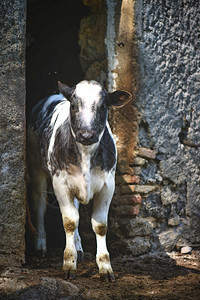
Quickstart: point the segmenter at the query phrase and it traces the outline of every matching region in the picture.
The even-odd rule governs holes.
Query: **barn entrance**
[[[72,86],[86,77],[80,62],[79,32],[81,19],[87,16],[90,12],[90,8],[84,5],[81,0],[73,0],[69,1],[57,0],[46,0],[42,1],[36,0],[27,0],[27,26],[26,65],[26,85],[27,89],[26,93],[27,103],[27,122],[29,117],[32,107],[41,99],[52,94],[57,93],[57,84],[58,80]],[[48,192],[48,201],[46,219],[47,243],[49,248],[63,248],[65,244],[65,237],[61,219],[60,209],[52,191]],[[26,247],[28,256],[33,248],[33,235],[27,225],[26,242]],[[29,185],[27,191],[30,210],[32,209],[30,199],[30,188]]]
[[[61,0],[28,0],[27,23],[26,83],[27,89],[27,119],[31,109],[40,99],[57,92],[57,80],[72,86],[82,79],[95,80],[99,82],[108,90],[124,89],[136,95],[135,91],[137,87],[136,78],[133,74],[137,74],[137,64],[132,64],[136,58],[134,42],[133,12],[133,7],[130,1],[118,2],[113,7],[112,1],[98,0],[100,1],[76,0],[65,1]],[[127,234],[119,230],[127,222],[127,213],[131,219],[139,213],[138,206],[141,202],[141,197],[136,194],[131,197],[136,187],[132,186],[139,183],[139,175],[135,176],[133,171],[136,142],[137,130],[137,110],[132,102],[121,110],[110,110],[110,122],[114,134],[117,138],[118,156],[118,166],[116,182],[116,192],[113,198],[109,216],[108,246],[110,253],[117,252],[119,248],[118,239],[127,241]],[[47,241],[49,247],[64,247],[65,239],[61,218],[57,202],[50,191],[46,220]],[[84,251],[89,251],[95,253],[95,237],[91,228],[90,216],[92,207],[92,202],[90,206],[80,206],[80,231]],[[33,249],[32,238],[27,238],[27,249]],[[126,197],[127,206],[124,210],[124,197]],[[127,28],[127,22],[132,25]]]

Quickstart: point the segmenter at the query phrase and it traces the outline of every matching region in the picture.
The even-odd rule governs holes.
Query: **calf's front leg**
[[[63,221],[63,224],[66,236],[66,246],[64,252],[63,269],[66,273],[67,279],[71,277],[71,278],[75,277],[77,266],[77,252],[75,242],[75,233],[77,229],[79,221],[79,214],[77,208],[75,207],[73,199],[69,192],[65,183],[64,182],[63,178],[54,176],[53,181],[53,185],[55,194],[59,203]]]
[[[96,235],[97,246],[96,261],[99,268],[99,272],[101,280],[109,281],[114,282],[115,278],[113,272],[110,261],[109,253],[107,249],[106,241],[107,225],[107,221],[109,208],[112,198],[114,191],[115,184],[114,181],[114,177],[111,175],[109,179],[105,184],[101,192],[96,195],[94,199],[92,218],[91,220],[92,224],[92,228]]]

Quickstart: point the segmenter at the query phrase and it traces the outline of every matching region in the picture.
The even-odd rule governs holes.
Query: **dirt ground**
[[[62,250],[53,250],[49,255],[42,263],[37,259],[31,256],[24,267],[18,268],[11,267],[0,271],[0,299],[22,299],[26,300],[31,299],[64,299],[68,300],[81,299],[166,299],[173,300],[200,299],[200,251],[196,250],[186,256],[176,252],[166,254],[160,252],[148,254],[139,257],[123,256],[118,256],[111,259],[113,268],[116,278],[116,282],[110,283],[101,282],[99,278],[94,256],[89,253],[85,254],[84,262],[78,264],[77,278],[69,281],[64,279],[64,275],[62,271]]]

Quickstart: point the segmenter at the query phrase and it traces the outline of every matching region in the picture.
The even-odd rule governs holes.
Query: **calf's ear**
[[[68,100],[70,101],[70,99],[74,90],[74,87],[72,87],[72,88],[65,84],[60,82],[59,80],[58,82],[58,86],[59,92],[63,94],[67,99]]]
[[[128,92],[122,90],[118,90],[111,93],[108,93],[108,106],[114,105],[112,106],[122,107],[128,103],[132,98],[132,95]]]

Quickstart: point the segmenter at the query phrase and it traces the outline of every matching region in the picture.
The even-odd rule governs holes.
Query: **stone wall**
[[[180,247],[186,244],[195,246],[200,243],[200,224],[199,220],[200,208],[200,173],[199,169],[200,163],[200,154],[199,150],[200,144],[200,107],[199,94],[200,90],[199,79],[199,65],[198,14],[199,6],[198,1],[189,1],[185,0],[177,1],[155,1],[137,0],[135,10],[139,57],[138,61],[140,73],[140,84],[138,90],[137,105],[141,115],[139,130],[138,154],[145,159],[144,165],[140,166],[140,184],[143,189],[143,202],[140,216],[151,223],[153,227],[152,245],[155,249],[159,244],[165,250],[169,251],[175,247]],[[151,150],[152,155],[141,154],[141,146]],[[151,186],[149,192],[145,191],[145,186]]]
[[[129,252],[135,255],[141,254],[151,250],[161,249],[168,251],[187,245],[195,247],[199,245],[200,239],[200,226],[199,217],[200,207],[199,166],[200,104],[198,100],[199,86],[197,82],[199,59],[197,32],[198,27],[197,20],[198,1],[157,1],[127,0],[119,1],[109,0],[100,4],[107,7],[107,26],[105,44],[107,59],[107,89],[125,88],[133,93],[133,101],[127,110],[122,110],[123,118],[120,117],[120,113],[111,113],[110,119],[118,146],[119,158],[116,179],[116,190],[110,211],[110,230],[109,237],[111,249]],[[126,6],[133,19],[131,25],[119,28],[124,21],[123,14]],[[90,33],[88,44],[93,45],[98,58],[98,43],[94,43],[96,36],[88,23]],[[101,25],[94,19],[103,20],[102,14],[106,9],[93,13],[93,24]],[[123,63],[123,59],[128,54],[132,56],[127,65]],[[131,141],[126,141],[118,128],[123,128],[125,138],[129,136]],[[96,72],[90,72],[90,78],[99,79]],[[87,44],[79,43],[85,47],[81,52],[87,52]],[[132,29],[131,39],[127,39]],[[132,78],[132,87],[128,83]],[[90,4],[94,1],[86,1]]]
[[[1,44],[0,42],[1,62],[0,80],[1,86],[0,90],[1,112],[0,122],[1,140],[0,144],[1,152],[1,163],[0,190],[1,196],[0,215],[0,265],[15,265],[24,262],[24,258],[25,244],[24,240],[25,230],[25,190],[24,175],[25,165],[24,154],[25,145],[24,141],[25,133],[25,36],[26,0],[14,0],[10,1],[2,0],[0,4],[0,18],[1,22],[0,29],[0,34]]]
[[[199,166],[200,162],[199,148],[200,144],[200,111],[198,73],[199,64],[198,23],[198,1],[125,0],[121,1],[111,0],[83,0],[84,5],[91,9],[82,20],[79,33],[80,59],[82,70],[78,76],[82,76],[82,71],[86,79],[95,79],[102,83],[109,91],[118,88],[129,90],[133,95],[133,101],[121,111],[111,111],[110,120],[117,143],[119,155],[116,179],[116,189],[110,211],[108,241],[111,252],[129,252],[135,255],[158,249],[169,251],[187,245],[194,247],[200,245],[200,190],[199,186],[200,178]],[[19,264],[24,261],[25,193],[24,175],[25,171],[24,157],[25,89],[25,21],[26,0],[4,1],[0,3],[1,29],[1,88],[0,92],[1,108],[0,126],[1,130],[1,197],[0,220],[0,265]],[[85,250],[95,249],[94,233],[88,230],[90,219],[87,207],[82,207],[81,212],[84,216],[80,224]],[[76,23],[77,27],[79,16],[79,12]],[[41,91],[45,90],[41,84]],[[59,5],[56,10],[59,14]],[[34,44],[33,37],[30,42]]]

